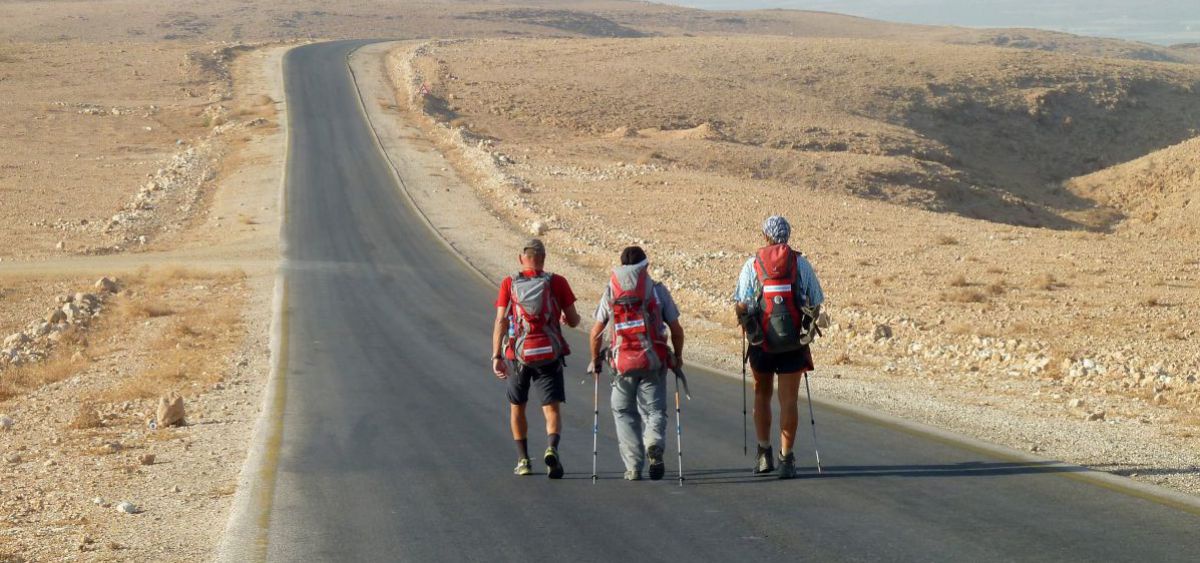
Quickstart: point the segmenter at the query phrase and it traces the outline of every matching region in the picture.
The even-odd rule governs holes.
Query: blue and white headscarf
[[[762,225],[762,233],[778,244],[783,244],[789,242],[791,227],[787,220],[783,217],[779,215],[774,215],[767,218]]]

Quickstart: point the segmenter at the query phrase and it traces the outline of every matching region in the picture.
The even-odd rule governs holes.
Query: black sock
[[[549,447],[553,448],[557,448],[559,443],[560,437],[559,433],[552,433],[548,435],[548,443]]]
[[[516,445],[520,460],[529,458],[528,450],[527,445],[527,439],[514,440]]]

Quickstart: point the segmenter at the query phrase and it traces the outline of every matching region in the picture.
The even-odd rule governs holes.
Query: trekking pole
[[[743,392],[743,455],[748,456],[748,436],[747,413],[747,384],[746,365],[748,361],[748,345],[745,332],[743,330],[743,353],[742,372],[743,384],[742,388]]]
[[[671,368],[675,375],[675,381],[676,385],[675,394],[676,418],[677,450],[679,474],[679,485],[682,486],[684,480],[682,462],[682,435],[680,387],[683,386],[684,396],[690,399],[690,392],[688,389],[686,377],[678,366]]]
[[[676,376],[675,404],[676,408],[676,423],[677,445],[678,464],[679,474],[679,486],[683,486],[684,476],[683,478],[682,455],[682,440],[681,411],[680,405],[679,378]]]
[[[814,451],[817,465],[818,473],[822,473],[822,469],[820,460],[819,451],[815,426],[815,419],[808,379],[808,374],[807,372],[803,374],[810,413],[810,420],[814,445]]]
[[[598,447],[598,389],[599,373],[593,373],[594,385],[593,403],[594,407],[593,434],[593,455],[592,474],[591,478],[594,485],[597,481],[597,469]]]

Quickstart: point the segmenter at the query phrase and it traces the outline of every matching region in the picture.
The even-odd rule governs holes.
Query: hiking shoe
[[[781,455],[779,462],[779,479],[791,479],[796,476],[795,459],[794,453],[789,453],[786,455]]]
[[[558,456],[556,448],[552,447],[548,447],[545,452],[544,457],[544,462],[547,468],[547,474],[550,479],[561,479],[564,473],[564,469]]]
[[[767,448],[759,447],[757,449],[757,460],[753,472],[755,474],[766,474],[775,470],[772,449],[769,445]]]
[[[519,476],[527,476],[532,474],[531,463],[530,458],[521,458],[518,462],[517,466],[514,468],[513,473]]]
[[[663,460],[663,449],[661,445],[652,445],[647,449],[648,467],[648,471],[650,480],[659,480],[665,475],[665,464]]]
[[[636,481],[641,480],[641,475],[640,471],[634,470],[626,470],[624,474],[624,479],[628,481]]]

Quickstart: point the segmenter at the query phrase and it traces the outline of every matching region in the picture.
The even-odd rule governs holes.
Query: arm
[[[589,339],[590,356],[593,367],[601,359],[600,355],[603,342],[603,332],[607,325],[607,321],[597,321],[590,330]]]
[[[681,368],[683,365],[683,350],[685,337],[683,328],[678,319],[667,323],[670,330],[671,341],[675,356],[675,366]]]
[[[503,347],[503,338],[508,329],[509,321],[506,307],[497,307],[492,340],[492,365],[494,374],[501,379],[507,379],[507,367],[504,360]]]
[[[566,306],[563,310],[563,319],[568,326],[574,328],[580,325],[581,318],[574,304]]]

